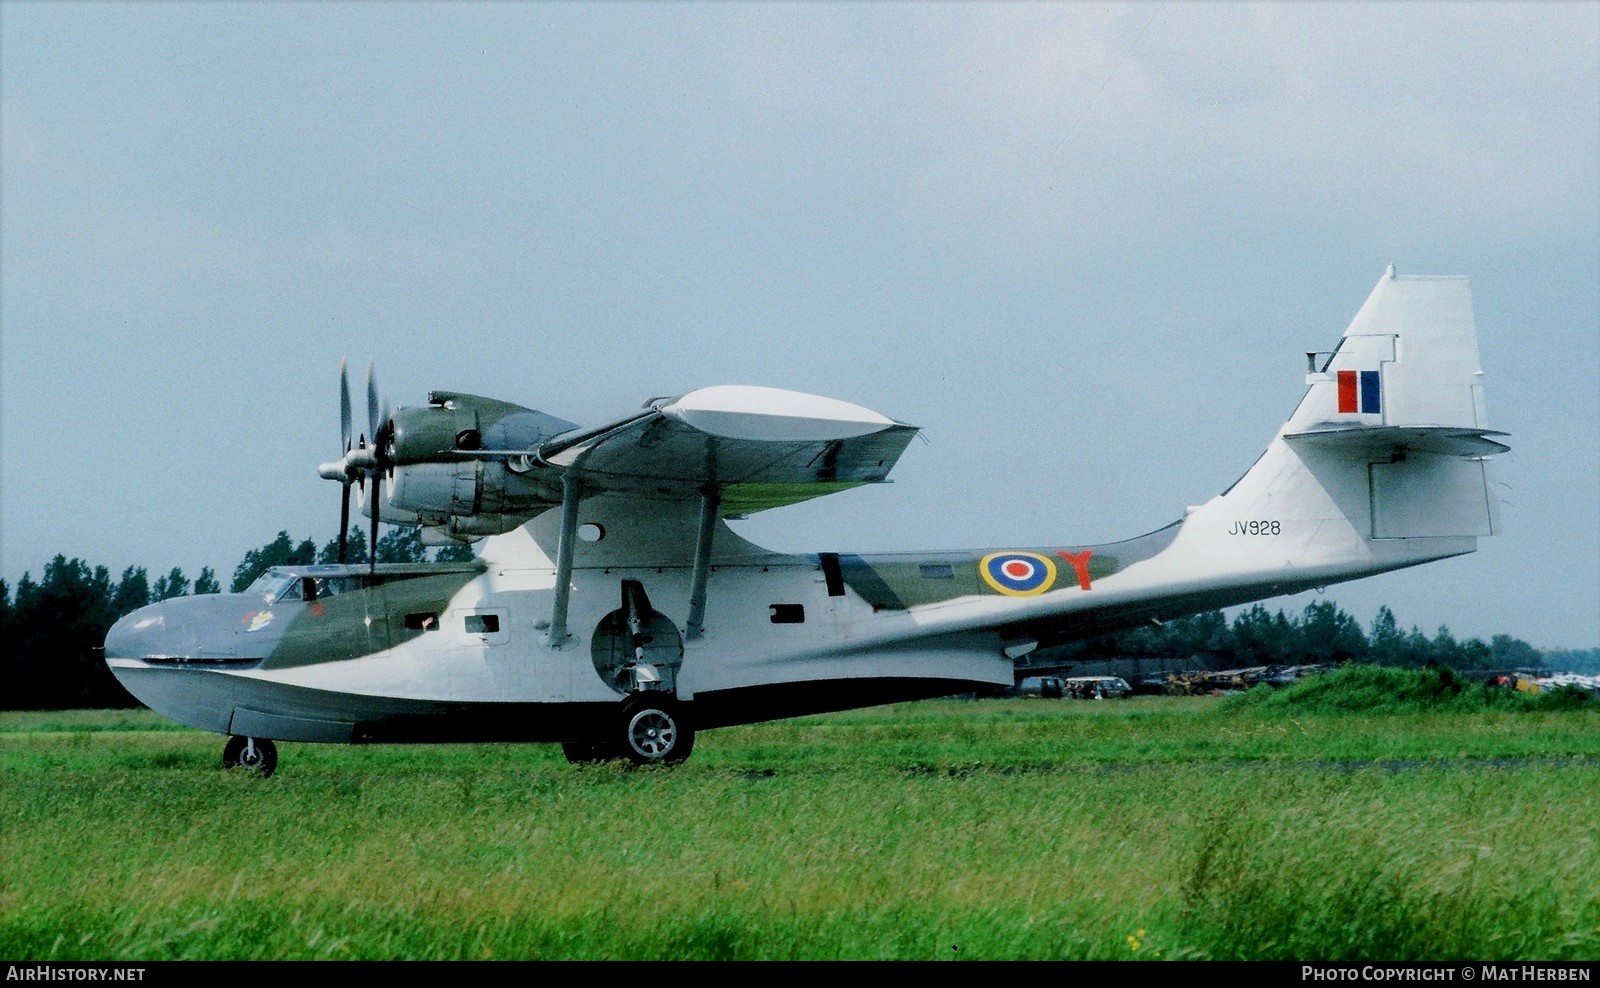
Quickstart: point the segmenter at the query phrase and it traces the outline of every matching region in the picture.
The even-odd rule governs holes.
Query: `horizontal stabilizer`
[[[1508,434],[1489,430],[1443,427],[1365,426],[1353,423],[1326,423],[1322,427],[1283,435],[1291,443],[1311,445],[1347,451],[1354,455],[1370,457],[1406,452],[1424,452],[1447,456],[1470,458],[1490,456],[1508,451],[1509,447],[1488,437]]]

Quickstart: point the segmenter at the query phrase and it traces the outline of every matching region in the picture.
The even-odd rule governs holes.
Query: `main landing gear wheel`
[[[672,706],[660,703],[639,703],[628,707],[625,713],[624,754],[634,764],[643,765],[680,763],[689,757],[694,741],[694,732],[685,722],[681,714]]]
[[[231,736],[225,746],[223,756],[223,766],[228,769],[242,768],[263,778],[270,776],[275,769],[277,758],[276,746],[272,740],[238,736]]]

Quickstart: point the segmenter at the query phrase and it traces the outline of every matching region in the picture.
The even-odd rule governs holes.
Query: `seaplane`
[[[271,568],[245,592],[171,598],[128,613],[109,630],[104,650],[112,674],[144,705],[180,724],[224,736],[222,765],[271,776],[279,742],[354,744],[529,742],[558,744],[572,764],[616,760],[635,766],[682,764],[701,734],[723,727],[1008,687],[1035,673],[1032,656],[1075,639],[1322,587],[1473,552],[1500,524],[1490,458],[1509,449],[1488,425],[1470,285],[1465,277],[1401,276],[1389,265],[1332,350],[1306,352],[1304,396],[1255,461],[1233,485],[1154,531],[1110,544],[1001,545],[955,551],[776,553],[738,535],[728,522],[886,479],[919,428],[839,398],[732,384],[653,399],[619,419],[586,427],[511,402],[445,390],[391,414],[368,373],[366,429],[354,438],[348,373],[341,367],[342,453],[318,472],[343,487],[341,541],[355,490],[376,542],[379,522],[420,526],[429,545],[472,544],[470,562],[409,564],[349,563]]]

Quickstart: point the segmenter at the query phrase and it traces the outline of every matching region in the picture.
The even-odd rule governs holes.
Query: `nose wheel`
[[[231,736],[225,746],[223,756],[223,764],[226,769],[243,769],[251,773],[264,778],[270,776],[275,769],[277,758],[276,746],[272,740],[240,736]]]

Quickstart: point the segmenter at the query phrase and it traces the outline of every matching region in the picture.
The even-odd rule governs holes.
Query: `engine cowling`
[[[573,424],[534,410],[500,400],[453,392],[433,391],[426,406],[400,409],[391,417],[387,458],[396,465],[445,460],[459,460],[483,450],[531,450],[550,437],[577,428]]]
[[[514,404],[473,395],[433,391],[426,406],[400,409],[391,418],[387,455],[391,471],[386,501],[395,509],[453,538],[473,538],[508,531],[559,501],[560,495],[533,466],[530,454],[549,438],[576,428],[572,423]]]

